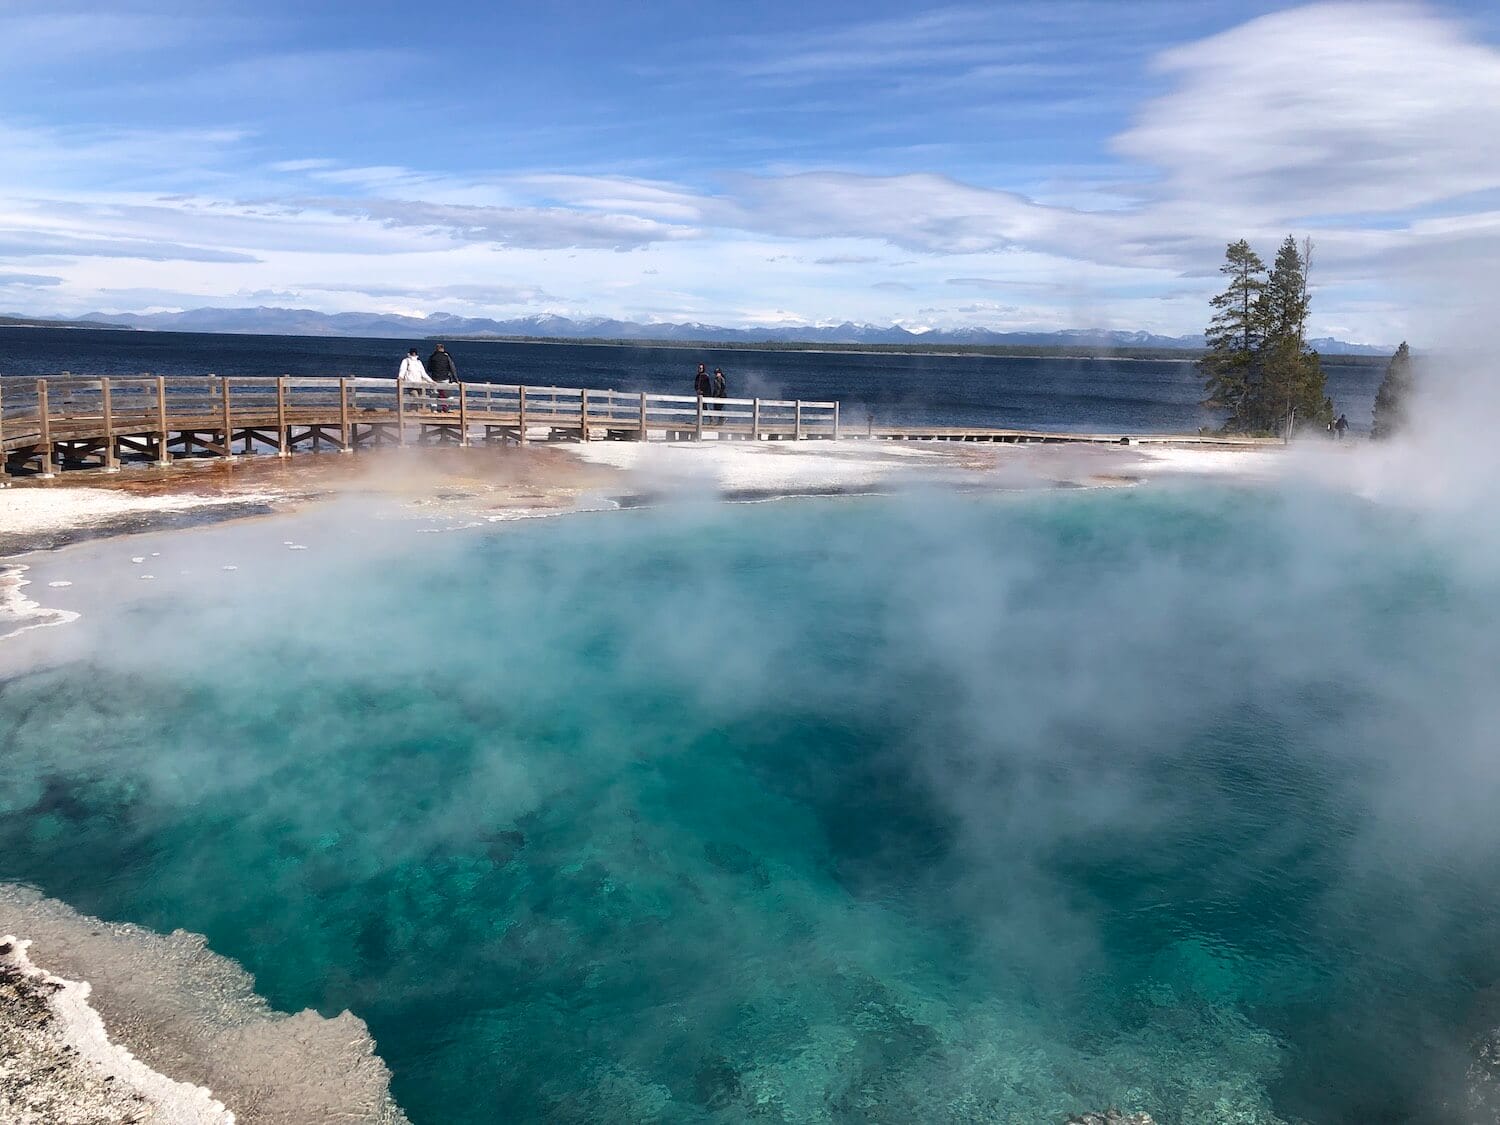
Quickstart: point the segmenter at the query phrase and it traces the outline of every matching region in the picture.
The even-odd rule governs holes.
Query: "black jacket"
[[[700,396],[707,396],[711,397],[713,394],[713,378],[707,371],[700,371],[695,378],[695,393]]]
[[[449,352],[435,350],[427,362],[427,371],[434,380],[442,382],[456,382],[457,370]]]

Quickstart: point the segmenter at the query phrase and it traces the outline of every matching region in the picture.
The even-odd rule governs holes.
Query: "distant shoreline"
[[[336,340],[442,341],[469,344],[505,343],[510,344],[733,352],[781,352],[830,355],[883,355],[940,358],[982,358],[1194,364],[1204,355],[1204,350],[1118,347],[1081,350],[1073,345],[899,344],[833,344],[817,341],[738,341],[554,337],[430,334],[415,336],[355,335],[320,333],[260,332],[221,332],[172,328],[151,328],[88,322],[15,321],[8,323],[0,317],[0,328],[103,330],[145,334]],[[1389,356],[1351,353],[1331,353],[1319,356],[1325,366],[1384,366]]]
[[[923,357],[1100,360],[1141,362],[1196,363],[1202,353],[1193,349],[1175,352],[1152,349],[1109,349],[1087,352],[1079,352],[1060,347],[1008,345],[962,345],[838,344],[767,341],[748,342],[546,337],[476,336],[452,336],[434,335],[423,339],[442,342],[536,344],[560,346],[667,349],[689,351],[760,352],[786,352],[835,355],[897,355]]]
[[[785,352],[840,355],[888,355],[955,358],[967,357],[1196,364],[1206,352],[1200,349],[1107,348],[1082,352],[1064,346],[990,345],[851,344],[832,345],[820,342],[762,342],[651,340],[593,338],[431,335],[423,338],[429,341],[472,343],[506,343],[741,352]],[[1318,356],[1324,366],[1382,366],[1389,362],[1388,356],[1347,353],[1332,353]]]
[[[139,331],[129,326],[86,322],[24,321],[0,318],[0,328],[31,329],[62,329],[88,331]]]

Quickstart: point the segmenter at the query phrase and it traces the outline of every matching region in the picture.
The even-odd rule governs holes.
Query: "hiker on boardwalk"
[[[425,387],[433,382],[423,365],[416,347],[411,347],[399,366],[397,378],[400,393],[406,396],[416,408],[421,409],[427,394]]]
[[[458,382],[456,365],[442,343],[438,343],[427,361],[427,372],[434,382],[442,384],[449,384]],[[446,403],[450,392],[446,389],[441,389],[436,393],[440,403],[437,409],[441,412],[448,412],[450,408]]]
[[[713,397],[720,399],[726,398],[727,383],[721,368],[716,367],[711,380]],[[716,402],[712,404],[712,409],[721,415],[724,408],[723,402]],[[715,425],[722,425],[724,419],[720,417],[715,420]]]
[[[700,398],[711,397],[713,393],[713,381],[708,372],[705,364],[699,363],[694,382],[695,394]]]
[[[1347,418],[1342,412],[1333,424],[1333,428],[1337,439],[1342,439],[1349,425]]]

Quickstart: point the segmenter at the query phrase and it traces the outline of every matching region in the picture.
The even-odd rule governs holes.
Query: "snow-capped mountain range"
[[[638,322],[599,317],[577,318],[546,314],[507,320],[463,317],[445,313],[416,317],[382,313],[353,312],[330,314],[307,309],[259,308],[211,308],[144,314],[93,313],[81,319],[105,325],[157,330],[233,333],[399,338],[464,337],[485,336],[522,338],[754,343],[993,345],[1035,347],[1202,349],[1202,336],[1167,336],[1141,331],[1081,329],[1050,332],[1009,332],[978,328],[913,332],[903,327],[845,323],[834,326],[803,325],[733,328],[694,322]],[[1387,354],[1393,349],[1382,345],[1353,344],[1333,339],[1320,339],[1309,342],[1323,354]]]

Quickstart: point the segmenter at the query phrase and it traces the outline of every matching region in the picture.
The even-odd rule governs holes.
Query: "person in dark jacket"
[[[712,396],[719,399],[726,397],[727,383],[721,368],[715,367],[712,379]],[[711,406],[715,412],[722,414],[724,407],[723,402],[716,402]],[[723,420],[721,416],[716,420],[715,425],[722,425]]]
[[[699,397],[710,397],[713,393],[713,381],[706,368],[705,364],[699,363],[694,382],[695,394]]]
[[[1333,426],[1337,439],[1342,439],[1349,425],[1347,418],[1344,414],[1340,414],[1334,423]]]
[[[426,364],[428,374],[437,382],[457,382],[457,368],[451,356],[447,351],[444,344],[438,343]]]
[[[456,365],[442,343],[438,343],[429,358],[427,365],[428,374],[436,383],[454,383],[458,382]],[[437,391],[440,404],[437,408],[439,412],[447,412],[451,409],[446,403],[450,393],[445,389]]]

